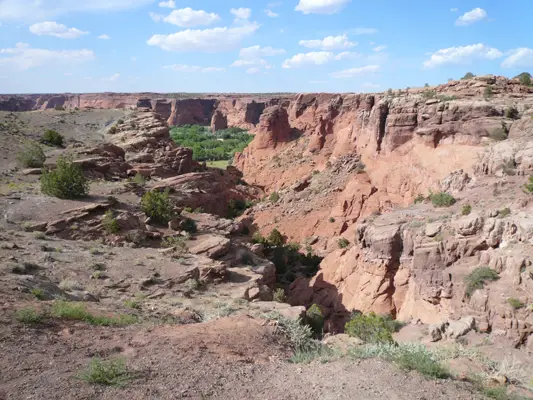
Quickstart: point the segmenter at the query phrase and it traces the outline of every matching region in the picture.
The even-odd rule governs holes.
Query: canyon
[[[432,87],[391,90],[385,93],[221,94],[200,95],[139,93],[0,95],[0,111],[12,119],[21,112],[19,126],[29,126],[32,116],[52,118],[57,128],[67,131],[87,117],[101,121],[67,138],[74,161],[94,183],[94,204],[75,203],[75,208],[59,200],[48,201],[46,211],[36,212],[44,201],[30,190],[23,195],[10,193],[0,205],[8,222],[32,232],[44,232],[63,246],[70,241],[102,240],[132,263],[144,250],[127,246],[133,233],[149,249],[168,237],[180,236],[186,220],[195,220],[199,233],[183,236],[190,254],[178,258],[179,273],[173,267],[176,257],[164,261],[165,251],[151,255],[163,264],[156,267],[141,265],[120,282],[149,290],[150,308],[160,313],[175,312],[172,296],[179,292],[191,296],[182,284],[193,276],[215,286],[216,295],[246,301],[270,311],[278,272],[262,243],[251,243],[252,235],[266,238],[276,229],[290,247],[321,260],[317,273],[296,275],[284,289],[287,297],[283,312],[301,314],[316,304],[325,318],[324,333],[337,337],[355,312],[386,314],[406,324],[429,343],[480,335],[503,346],[519,358],[533,353],[533,190],[527,180],[533,173],[533,89],[514,79],[490,75],[455,81]],[[208,125],[215,131],[238,126],[255,135],[250,145],[235,156],[231,166],[218,170],[192,160],[192,151],[175,145],[169,137],[169,126]],[[141,195],[149,191],[169,193],[181,216],[158,228],[137,209]],[[109,237],[102,234],[103,213],[114,208],[122,233]],[[472,290],[468,286],[468,277],[479,268],[492,270],[498,277]],[[49,150],[45,167],[53,168],[62,150]],[[32,176],[43,171],[22,171],[21,184],[33,185]],[[104,296],[121,296],[108,283],[101,289]],[[235,204],[246,204],[240,216],[229,215]],[[228,334],[225,326],[215,326],[221,337]],[[119,207],[112,206],[108,196],[118,197]],[[449,202],[443,205],[434,199],[445,195]],[[199,291],[194,296],[213,307]],[[189,308],[180,311],[180,317],[198,302],[187,302]],[[5,176],[12,177],[13,169],[4,168]],[[63,290],[68,296],[83,296]]]

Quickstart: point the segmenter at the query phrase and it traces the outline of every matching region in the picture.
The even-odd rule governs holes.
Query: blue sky
[[[478,75],[491,73],[513,77],[523,71],[533,71],[533,38],[531,24],[533,2],[529,0],[489,1],[452,0],[434,1],[423,0],[373,2],[356,0],[87,0],[79,2],[68,0],[0,0],[0,93],[98,92],[103,91],[128,92],[151,91],[160,92],[366,92],[443,83],[449,78],[459,78],[469,70]]]

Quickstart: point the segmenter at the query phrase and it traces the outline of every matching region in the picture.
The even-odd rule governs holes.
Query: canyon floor
[[[342,135],[349,124],[334,107],[366,107],[360,98],[316,100],[301,97],[294,106],[301,121],[292,120],[280,105],[263,113],[252,145],[235,159],[238,168],[209,168],[192,160],[191,152],[171,144],[166,120],[150,110],[90,109],[59,111],[0,112],[0,354],[0,399],[242,399],[516,399],[533,398],[529,307],[511,310],[507,299],[512,294],[529,306],[533,275],[530,258],[528,219],[529,194],[523,192],[529,152],[511,165],[516,174],[481,177],[467,188],[466,168],[449,179],[448,189],[462,191],[451,208],[436,209],[424,195],[418,205],[410,200],[452,171],[400,183],[402,196],[391,187],[384,191],[371,172],[391,160],[355,155],[335,154],[330,133],[316,132],[306,137],[308,112],[339,115]],[[423,376],[411,362],[410,366],[377,355],[363,356],[366,345],[338,331],[335,321],[344,323],[351,310],[390,312],[404,321],[394,338],[398,348],[423,345],[448,372],[447,379]],[[65,136],[64,147],[44,146],[47,167],[53,168],[60,155],[69,154],[90,180],[89,195],[72,201],[42,195],[39,181],[42,168],[25,169],[16,165],[25,140],[39,140],[45,129],[54,129]],[[324,259],[317,274],[284,281],[266,250],[252,239],[255,230],[266,236],[274,228]],[[307,307],[319,303],[328,319],[325,337],[311,341],[322,350],[302,356],[281,321],[305,319]],[[177,214],[167,225],[146,218],[139,205],[144,194],[167,189]],[[501,280],[467,299],[459,279],[481,262],[499,271]],[[101,360],[115,363],[121,384],[107,385],[90,381],[85,372]],[[394,120],[404,128],[416,113],[401,102]],[[483,161],[482,151],[494,148],[485,136],[476,146],[476,158]],[[486,169],[500,169],[505,155],[492,155]],[[501,126],[491,107],[467,106],[491,114],[490,126]],[[392,164],[413,172],[419,160],[408,165],[399,155]],[[119,224],[116,232],[105,231],[108,214]],[[236,204],[252,205],[235,216],[227,213]],[[405,261],[425,252],[409,273]],[[424,120],[439,104],[423,104]],[[309,149],[321,134],[325,137],[320,149]],[[285,291],[288,299],[273,298],[277,288]],[[357,109],[357,118],[369,118],[368,110]],[[394,138],[382,136],[380,144],[385,148]],[[472,213],[461,214],[465,205],[473,205]],[[451,320],[437,326],[446,311]],[[521,152],[529,147],[512,142]],[[195,229],[185,233],[193,220]],[[395,176],[380,178],[387,183]],[[472,150],[461,148],[458,155]]]

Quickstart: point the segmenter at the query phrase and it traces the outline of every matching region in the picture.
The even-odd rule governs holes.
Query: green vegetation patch
[[[368,343],[393,343],[392,333],[396,332],[401,327],[401,323],[392,319],[390,316],[381,316],[372,312],[368,314],[357,313],[352,316],[351,320],[345,324],[345,332],[350,336],[356,337]]]
[[[208,127],[197,125],[186,125],[178,127],[173,127],[170,133],[171,137],[177,145],[193,149],[193,159],[200,161],[208,161],[231,160],[236,152],[242,152],[253,139],[253,135],[248,134],[247,131],[240,128],[234,127],[212,133]]]
[[[78,378],[88,383],[109,386],[123,386],[134,378],[133,374],[129,370],[125,360],[121,358],[116,359],[104,360],[97,358],[93,358],[88,366],[78,376]]]
[[[82,197],[86,196],[89,190],[89,181],[86,179],[80,166],[73,163],[72,158],[62,156],[58,158],[55,170],[44,170],[40,180],[42,193],[51,196],[63,199],[69,199]]]
[[[487,267],[478,267],[467,276],[465,277],[464,281],[466,285],[465,294],[467,297],[471,297],[476,290],[481,289],[485,286],[487,282],[499,280],[499,276],[497,272]]]

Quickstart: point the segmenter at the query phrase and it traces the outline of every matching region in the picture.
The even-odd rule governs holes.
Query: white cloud
[[[330,76],[336,79],[342,79],[353,78],[353,77],[369,73],[374,73],[379,71],[381,67],[378,65],[368,65],[361,67],[348,69],[331,73]]]
[[[459,26],[465,26],[470,25],[476,22],[486,19],[488,16],[485,10],[481,8],[477,8],[465,13],[456,20],[456,25]]]
[[[30,32],[36,35],[41,36],[52,36],[64,39],[75,39],[80,37],[89,33],[89,32],[80,30],[76,28],[69,28],[66,26],[53,21],[47,21],[43,22],[34,24],[29,27]]]
[[[300,53],[295,55],[291,58],[284,61],[282,67],[287,69],[292,68],[296,68],[304,66],[315,65],[321,65],[325,64],[334,59],[334,53],[330,52],[318,52]]]
[[[300,0],[298,4],[295,9],[296,11],[300,11],[305,14],[309,14],[313,13],[320,14],[334,14],[342,10],[352,0]]]
[[[158,7],[167,8],[172,8],[172,9],[176,8],[176,4],[174,0],[169,0],[167,1],[163,1],[158,4],[160,6]]]
[[[194,10],[188,7],[186,8],[172,11],[169,15],[163,18],[164,21],[178,26],[183,27],[189,28],[202,25],[209,25],[221,19],[217,14],[213,13],[208,13],[203,10]]]
[[[132,62],[136,62],[137,61],[137,57],[135,56],[131,56],[130,59]]]
[[[150,4],[154,0],[94,0],[78,1],[56,0],[2,0],[0,3],[0,20],[11,20],[34,21],[49,19],[60,15],[77,13],[82,12],[94,12],[103,11],[108,12],[134,8]]]
[[[260,69],[256,67],[252,67],[254,68],[250,68],[246,70],[246,73],[249,74],[256,74],[261,72],[261,69]]]
[[[270,47],[271,46],[263,47],[258,45],[247,47],[248,48],[242,48],[239,53],[241,59],[246,59],[251,60],[256,59],[284,54],[287,52],[283,49],[278,49]]]
[[[86,80],[90,80],[94,79],[90,76],[87,76],[82,79]]]
[[[330,82],[326,80],[312,80],[310,81],[309,82],[309,83],[314,84],[325,84]]]
[[[147,42],[148,45],[159,47],[166,51],[185,52],[191,51],[212,53],[225,51],[233,49],[238,46],[244,38],[253,34],[260,26],[254,22],[248,22],[243,25],[229,28],[227,27],[220,27],[202,30],[193,30],[189,29],[171,34],[167,35],[161,34],[153,35]]]
[[[259,67],[272,68],[263,57],[270,57],[283,54],[287,52],[283,49],[279,49],[273,48],[269,46],[263,47],[257,45],[246,48],[242,48],[239,53],[240,59],[233,62],[231,66],[234,67],[255,67],[249,69],[259,69]]]
[[[164,17],[164,15],[158,14],[153,12],[149,12],[149,15],[151,19],[155,22],[160,22]]]
[[[173,70],[171,71],[180,72],[201,73],[205,73],[222,72],[226,70],[224,68],[214,67],[204,67],[194,66],[179,64],[174,64],[176,65],[171,65],[165,66],[162,68]]]
[[[229,11],[235,16],[236,19],[245,20],[249,19],[251,15],[251,9],[247,8],[239,8],[237,9],[233,8]]]
[[[377,46],[372,49],[375,52],[381,52],[388,48],[387,47],[386,45],[379,45],[381,46]]]
[[[361,57],[361,54],[356,52],[350,52],[347,51],[339,53],[335,56],[335,60],[340,61],[340,60],[351,59],[355,59]]]
[[[279,17],[279,14],[274,12],[273,11],[269,9],[265,9],[264,11],[267,16],[273,18]]]
[[[376,34],[380,31],[379,30],[375,28],[357,27],[359,28],[355,28],[348,31],[356,35],[367,35]]]
[[[508,57],[502,62],[501,66],[504,68],[533,68],[533,49],[527,48],[518,48],[510,51]]]
[[[450,11],[453,12],[457,12],[460,10],[457,8],[451,8]]]
[[[103,35],[98,36],[98,39],[106,40],[110,40],[111,39],[109,35],[105,34],[101,34]]]
[[[72,76],[73,74],[74,73],[67,72],[63,74],[65,75],[63,76]]]
[[[431,55],[430,59],[424,62],[424,66],[428,68],[439,66],[445,64],[467,64],[476,59],[485,59],[492,60],[504,56],[498,49],[489,47],[482,44],[475,44],[461,47],[452,47],[444,49],[441,49]]]
[[[343,34],[338,36],[328,36],[321,40],[301,40],[299,43],[300,45],[308,48],[324,50],[338,50],[347,49],[353,47],[358,43],[350,42],[347,35]]]
[[[240,67],[261,66],[265,66],[265,68],[268,64],[266,60],[262,59],[258,59],[244,60],[240,59],[235,61],[230,65],[233,67]]]
[[[120,73],[116,73],[108,77],[102,78],[105,81],[109,81],[113,82],[118,80],[120,77]]]
[[[368,88],[379,88],[382,87],[378,84],[377,84],[370,82],[364,82],[362,85],[363,87]]]
[[[48,65],[56,67],[67,64],[77,63],[81,63],[93,60],[95,57],[93,51],[85,49],[75,50],[55,50],[32,48],[27,44],[18,42],[15,48],[8,48],[0,49],[0,66],[12,66],[21,70],[26,70],[37,67]]]

